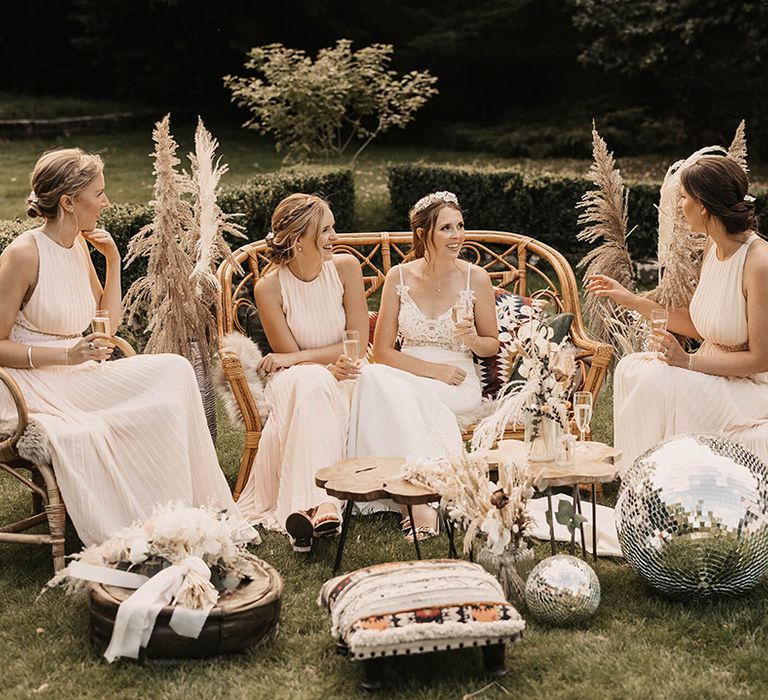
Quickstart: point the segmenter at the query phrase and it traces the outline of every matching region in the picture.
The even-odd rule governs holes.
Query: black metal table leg
[[[573,495],[574,507],[577,513],[580,515],[582,514],[579,486],[577,483],[573,488]],[[583,522],[579,524],[582,551],[582,555],[586,556],[588,552],[586,548],[584,526],[583,528]]]
[[[420,547],[415,525],[412,507],[409,503],[407,506],[407,510],[410,521],[411,528],[413,535],[413,539],[417,555],[417,559],[421,560],[422,559]]]
[[[458,554],[455,546],[454,537],[454,531],[453,526],[446,514],[442,511],[439,512],[449,541],[448,558],[458,558]]]
[[[556,552],[555,537],[555,514],[553,510],[552,497],[551,489],[547,488],[546,494],[550,518],[549,519],[551,554],[554,556]]]
[[[593,548],[593,561],[597,561],[597,537],[596,514],[596,486],[593,482],[591,486],[592,512],[592,526]]]
[[[340,566],[347,535],[351,520],[352,510],[354,505],[353,501],[348,500],[344,511],[342,527],[337,548],[336,556],[333,568],[333,574],[336,574]]]

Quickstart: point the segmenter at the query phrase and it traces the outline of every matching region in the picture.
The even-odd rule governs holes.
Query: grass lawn
[[[136,129],[99,134],[78,134],[52,139],[29,139],[0,142],[0,219],[11,219],[24,216],[24,206],[29,190],[29,174],[38,156],[47,149],[63,146],[80,146],[87,150],[100,153],[105,160],[108,195],[114,203],[138,203],[150,201],[153,183],[152,160],[147,156],[153,149],[149,125],[145,130]],[[546,160],[508,159],[476,152],[443,150],[426,147],[393,147],[374,144],[365,151],[355,166],[357,196],[356,229],[378,230],[384,227],[388,200],[386,166],[397,163],[422,161],[437,163],[488,165],[524,168],[530,172],[584,174],[589,167],[590,161],[574,159],[550,159]],[[235,183],[251,177],[255,173],[279,169],[282,163],[270,142],[253,132],[232,125],[224,126],[209,123],[209,128],[220,143],[219,153],[230,169],[223,182]],[[672,158],[664,156],[644,156],[619,160],[622,171],[627,178],[660,182]],[[180,144],[178,153],[188,169],[186,157],[193,144],[193,124],[172,123],[172,131]],[[754,164],[751,171],[761,177],[762,170]]]
[[[325,540],[307,557],[293,553],[283,537],[269,534],[255,551],[283,574],[285,586],[280,632],[277,641],[239,656],[199,662],[137,664],[123,661],[110,666],[89,647],[86,604],[68,599],[57,589],[36,601],[36,595],[51,573],[50,555],[42,548],[0,544],[0,642],[5,670],[0,677],[0,698],[107,698],[304,698],[367,697],[359,690],[360,670],[355,663],[335,654],[327,616],[314,604],[319,588],[329,574],[336,542]],[[767,585],[745,597],[706,604],[670,602],[651,593],[625,563],[602,559],[595,567],[602,585],[602,603],[594,619],[577,628],[554,629],[529,620],[524,640],[507,651],[508,677],[474,697],[487,698],[518,697],[547,700],[563,698],[701,698],[765,697],[768,692],[767,640],[765,618],[768,613]],[[481,657],[478,649],[399,659],[388,667],[390,684],[380,697],[427,699],[460,698],[480,690],[488,682],[481,674]],[[353,520],[343,565],[350,569],[371,563],[412,558],[412,548],[400,538],[395,517],[381,515]],[[219,458],[229,478],[234,476],[243,438],[220,417]],[[7,477],[0,479],[0,514],[5,521],[27,509],[28,499]],[[597,438],[611,437],[611,392],[605,391],[597,405],[594,427]],[[424,543],[427,556],[444,556],[444,537]],[[547,557],[548,546],[538,545],[537,556]],[[76,546],[73,532],[69,549]]]

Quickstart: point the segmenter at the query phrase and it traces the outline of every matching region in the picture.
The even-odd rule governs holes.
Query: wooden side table
[[[388,498],[398,504],[406,506],[409,518],[414,522],[411,507],[440,501],[440,496],[424,486],[404,479],[400,476],[405,460],[401,458],[393,458],[370,456],[364,456],[341,461],[317,471],[315,477],[316,485],[338,499],[347,501],[333,571],[334,575],[340,567],[354,502],[367,502]],[[449,556],[457,557],[453,536],[453,530],[447,518],[440,516],[449,539]],[[414,537],[414,543],[418,560],[422,558],[418,538]]]
[[[518,440],[501,440],[496,449],[490,451],[489,458],[490,462],[500,462],[506,459],[525,464],[529,473],[533,476],[535,488],[547,494],[550,516],[550,537],[552,554],[555,554],[554,525],[554,514],[552,510],[551,488],[556,487],[573,487],[574,507],[581,513],[579,486],[585,484],[591,486],[593,559],[597,560],[596,485],[613,482],[618,477],[618,467],[614,464],[621,456],[621,451],[600,442],[577,443],[575,464],[570,466],[560,466],[553,462],[528,462],[529,444]],[[581,528],[582,550],[586,552],[583,525]]]

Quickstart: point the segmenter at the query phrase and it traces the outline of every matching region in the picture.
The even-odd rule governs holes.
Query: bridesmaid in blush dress
[[[639,455],[667,437],[686,432],[718,434],[741,443],[768,462],[768,244],[756,234],[755,198],[748,193],[747,174],[728,156],[704,156],[686,168],[681,175],[681,208],[691,229],[708,235],[699,282],[688,309],[668,309],[668,328],[676,333],[703,341],[696,353],[688,354],[669,331],[655,331],[653,339],[660,353],[635,353],[622,359],[616,369],[614,381],[614,445],[623,451],[622,467],[625,471]],[[648,317],[659,304],[628,292],[613,279],[596,274],[587,283],[588,292],[609,298]]]
[[[336,237],[333,214],[325,201],[315,195],[293,194],[281,201],[273,215],[268,250],[275,267],[255,285],[256,302],[273,353],[264,356],[260,368],[269,374],[265,394],[269,411],[252,472],[237,504],[249,518],[272,530],[287,531],[295,551],[309,552],[313,537],[336,532],[341,522],[339,503],[314,484],[314,472],[346,457],[350,397],[355,385],[352,381],[359,373],[358,365],[341,353],[344,330],[357,330],[361,339],[368,338],[368,317],[361,269],[356,259],[349,255],[333,255],[332,248]]]
[[[17,237],[0,255],[0,363],[19,384],[32,417],[43,426],[49,439],[53,467],[67,510],[84,545],[100,543],[122,528],[150,516],[156,506],[175,500],[194,506],[212,505],[237,512],[225,478],[220,469],[209,432],[192,366],[181,355],[140,355],[98,365],[113,349],[108,336],[95,333],[82,337],[97,308],[108,310],[115,329],[121,318],[120,254],[109,232],[96,228],[99,214],[108,205],[101,158],[76,149],[62,149],[42,155],[33,172],[28,214],[43,219],[42,225]],[[103,287],[90,260],[89,244],[106,258],[106,277]],[[0,418],[15,418],[15,408],[8,395],[0,395]],[[243,520],[242,539],[258,538],[258,534]]]

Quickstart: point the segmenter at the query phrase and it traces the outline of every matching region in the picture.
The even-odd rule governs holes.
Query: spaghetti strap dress
[[[95,360],[72,366],[60,365],[26,369],[5,368],[18,384],[27,403],[30,416],[42,425],[49,439],[53,468],[68,512],[84,545],[103,542],[119,529],[149,517],[156,507],[172,501],[194,506],[211,505],[237,513],[226,479],[220,468],[207,425],[193,368],[185,358],[172,354],[134,356],[98,364]],[[97,305],[90,284],[91,263],[85,241],[79,235],[71,248],[62,247],[39,230],[29,232],[37,244],[39,267],[36,287],[14,322],[9,338],[15,342],[34,346],[65,347],[76,344],[92,320]],[[4,386],[0,393],[0,417],[14,419],[17,412]],[[244,520],[242,534],[245,540],[259,536]]]
[[[623,451],[621,466],[625,471],[638,456],[664,439],[680,433],[705,433],[716,434],[741,443],[768,463],[768,372],[746,377],[721,377],[669,366],[657,358],[655,353],[636,353],[623,358],[617,366],[614,379],[614,404],[615,446]],[[703,341],[695,356],[714,356],[748,349],[747,303],[743,291],[743,270],[749,248],[758,237],[753,233],[727,260],[718,260],[716,246],[711,245],[703,262],[699,282],[690,305],[691,319]]]
[[[398,316],[398,335],[402,352],[427,361],[454,365],[467,372],[464,381],[456,386],[380,364],[373,364],[363,368],[353,403],[349,447],[350,456],[372,455],[415,458],[445,456],[462,450],[460,422],[476,414],[482,402],[482,389],[471,354],[456,340],[450,307],[436,318],[427,317],[413,299],[403,274],[403,268],[399,266],[400,283],[397,287],[400,304]],[[474,293],[470,285],[471,265],[467,265],[466,283],[457,300],[471,311],[474,306]]]
[[[283,532],[287,516],[295,511],[306,510],[323,502],[334,502],[341,512],[340,503],[314,484],[314,476],[317,469],[334,464],[346,456],[350,396],[352,389],[350,382],[340,382],[321,364],[306,364],[280,370],[269,378],[265,391],[269,412],[251,473],[237,504],[250,521]],[[343,303],[344,289],[334,262],[324,262],[318,277],[308,283],[296,278],[285,265],[277,268],[283,310],[288,325],[300,349],[312,349],[340,343],[346,326],[346,315]]]

